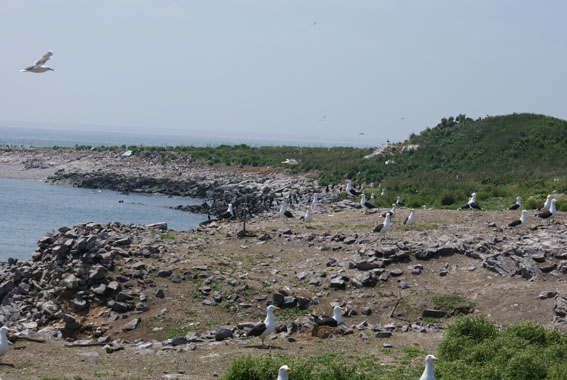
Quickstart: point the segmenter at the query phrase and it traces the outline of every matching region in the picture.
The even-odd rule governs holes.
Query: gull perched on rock
[[[327,316],[314,316],[314,322],[319,326],[325,326],[336,327],[342,323],[341,316],[342,307],[336,306],[333,309],[333,316],[332,318]]]
[[[525,225],[526,223],[526,215],[527,211],[526,210],[522,210],[522,213],[520,219],[514,221],[507,225],[510,227],[521,227]]]
[[[54,69],[44,65],[50,58],[53,54],[52,50],[48,52],[35,62],[34,65],[27,67],[19,71],[24,72],[42,73],[48,71],[54,71]]]

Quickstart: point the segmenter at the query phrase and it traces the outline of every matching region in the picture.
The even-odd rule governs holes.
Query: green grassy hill
[[[413,134],[407,141],[393,145],[385,154],[365,159],[374,150],[345,147],[311,148],[284,146],[252,147],[245,144],[231,146],[203,147],[182,146],[172,147],[154,147],[128,146],[136,154],[150,158],[165,165],[178,160],[195,160],[215,165],[258,166],[287,167],[291,172],[312,172],[321,185],[344,183],[347,178],[353,179],[358,186],[365,182],[367,192],[379,192],[378,188],[372,189],[368,185],[382,183],[386,190],[386,196],[375,201],[381,206],[389,206],[399,194],[408,206],[421,207],[424,203],[428,206],[454,208],[465,203],[472,192],[476,192],[485,208],[499,209],[514,202],[516,196],[521,196],[528,208],[534,208],[549,193],[567,192],[567,121],[543,115],[527,114],[514,114],[474,120],[462,115],[442,119],[435,128],[428,128],[418,135]],[[301,162],[292,166],[281,163],[287,159],[295,159]],[[567,210],[567,201],[559,200],[558,205],[560,209]],[[409,144],[420,145],[416,150],[402,149]],[[123,146],[110,148],[100,147],[96,149],[127,149]],[[394,164],[385,165],[386,160],[394,160]]]

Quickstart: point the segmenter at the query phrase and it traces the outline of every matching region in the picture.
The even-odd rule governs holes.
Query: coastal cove
[[[169,208],[180,205],[195,205],[203,202],[198,199],[186,197],[131,193],[127,195],[115,191],[87,189],[63,185],[51,185],[35,180],[7,179],[0,177],[0,261],[5,261],[9,258],[29,259],[37,247],[37,241],[48,232],[62,227],[86,222],[105,223],[116,221],[123,223],[146,224],[166,221],[169,229],[180,231],[196,227],[207,216],[176,210]]]

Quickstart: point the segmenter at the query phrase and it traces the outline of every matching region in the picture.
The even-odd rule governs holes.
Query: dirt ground
[[[150,311],[140,314],[129,314],[113,322],[107,334],[113,339],[160,341],[169,337],[182,336],[188,331],[206,333],[222,326],[236,326],[238,322],[263,320],[266,300],[258,301],[282,289],[294,296],[317,297],[320,304],[310,306],[309,313],[330,315],[330,302],[343,302],[347,308],[359,311],[357,316],[343,319],[352,327],[364,321],[371,325],[393,323],[399,328],[420,320],[422,310],[434,307],[432,300],[434,296],[458,294],[474,303],[475,312],[503,325],[531,320],[546,325],[551,324],[554,299],[537,300],[537,296],[546,291],[567,292],[567,282],[548,273],[533,283],[518,277],[502,277],[483,268],[482,262],[459,254],[426,261],[413,261],[388,265],[387,270],[401,269],[409,288],[401,290],[394,276],[386,282],[379,281],[376,287],[357,289],[349,285],[346,290],[334,290],[324,286],[317,287],[298,280],[296,274],[306,271],[336,273],[340,268],[327,268],[326,262],[335,257],[339,262],[357,255],[353,247],[339,244],[341,249],[321,250],[307,239],[278,236],[264,242],[254,238],[238,239],[234,237],[241,225],[235,221],[221,226],[213,233],[168,231],[167,236],[156,232],[154,239],[165,248],[159,259],[146,259],[146,264],[156,269],[171,269],[176,273],[187,275],[187,279],[178,283],[156,276],[152,276],[157,288],[164,289],[165,299],[151,298]],[[191,344],[185,352],[164,351],[142,354],[131,344],[123,350],[108,355],[101,347],[66,347],[64,341],[49,341],[44,344],[18,340],[1,360],[0,379],[150,379],[171,378],[208,380],[222,376],[233,358],[245,355],[262,355],[279,354],[301,356],[316,356],[339,352],[376,356],[376,365],[392,363],[405,356],[404,348],[413,347],[424,353],[435,353],[443,333],[430,328],[425,332],[396,330],[390,339],[375,338],[372,331],[354,329],[354,335],[337,335],[331,339],[321,339],[305,334],[295,334],[293,343],[280,335],[268,342],[272,350],[260,349],[258,339],[239,339]],[[519,216],[517,212],[480,212],[433,210],[417,210],[418,225],[406,228],[400,223],[410,210],[401,210],[384,242],[403,242],[469,235],[513,241],[529,237],[530,229],[513,230],[502,227]],[[376,214],[364,214],[357,210],[335,213],[315,211],[313,224],[308,226],[296,221],[286,223],[278,217],[261,219],[249,225],[249,230],[260,234],[286,227],[302,235],[330,233],[365,234],[383,219]],[[213,288],[223,294],[223,302],[206,305],[198,289],[209,275],[220,279]],[[532,220],[527,223],[538,225],[538,231],[554,230],[558,234],[565,230],[565,216],[559,212],[553,225]],[[137,329],[128,333],[122,332],[122,326],[136,316],[143,320]],[[278,321],[305,317],[306,313],[283,311],[275,316]],[[84,325],[100,326],[102,319],[93,311],[84,317]],[[410,268],[419,263],[425,267],[420,275],[413,275]],[[360,315],[361,307],[371,307],[371,316]],[[226,297],[240,296],[237,302],[227,303]],[[367,333],[368,341],[358,337],[361,332]],[[441,320],[442,325],[451,322],[449,318]],[[86,329],[81,338],[90,338]],[[198,274],[196,279],[190,279],[190,273]],[[392,344],[392,348],[384,348],[384,343]],[[488,226],[493,221],[497,228]]]

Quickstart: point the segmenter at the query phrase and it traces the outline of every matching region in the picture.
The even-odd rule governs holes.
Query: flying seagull
[[[44,65],[50,58],[53,54],[52,50],[47,52],[47,53],[42,56],[42,58],[38,59],[33,65],[19,71],[24,72],[42,73],[48,71],[54,71],[54,69]]]

